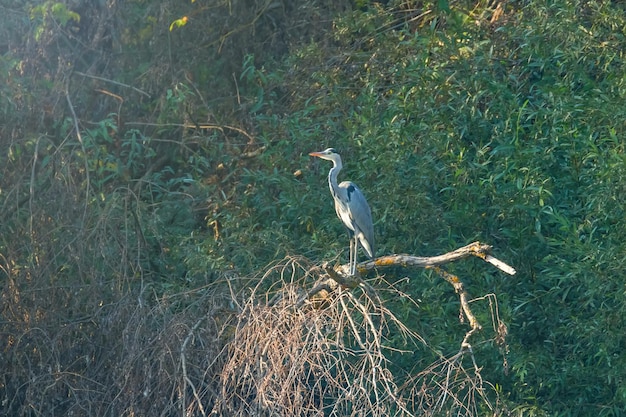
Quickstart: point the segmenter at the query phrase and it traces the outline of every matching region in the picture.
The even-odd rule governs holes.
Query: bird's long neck
[[[337,196],[339,187],[338,186],[338,173],[342,168],[342,164],[341,160],[333,160],[333,167],[329,170],[328,181],[330,190],[333,196]]]

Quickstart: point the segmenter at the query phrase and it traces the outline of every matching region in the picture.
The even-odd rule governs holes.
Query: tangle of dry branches
[[[483,378],[470,341],[471,336],[482,329],[470,307],[471,301],[461,281],[438,266],[448,261],[462,258],[478,250],[484,256],[487,246],[477,243],[436,258],[418,258],[423,266],[432,268],[453,286],[460,299],[462,320],[467,320],[470,327],[462,339],[459,351],[449,357],[439,354],[436,361],[426,368],[402,375],[389,359],[391,351],[410,353],[417,349],[429,348],[428,343],[390,310],[373,286],[359,277],[345,275],[345,267],[332,268],[325,264],[320,268],[299,259],[289,258],[269,269],[236,307],[237,312],[227,330],[232,336],[226,347],[224,363],[219,379],[220,392],[211,414],[234,416],[306,416],[310,415],[339,416],[355,415],[392,416],[430,415],[445,410],[466,416],[475,415],[479,409],[497,412],[490,393],[496,392]],[[498,316],[494,294],[482,298],[489,299],[496,343],[505,346],[506,327]],[[361,265],[361,271],[377,266],[390,265],[389,259],[400,259],[407,265],[412,257],[395,255],[377,259]],[[417,305],[408,295],[392,288],[399,297]],[[403,343],[396,344],[399,335]]]

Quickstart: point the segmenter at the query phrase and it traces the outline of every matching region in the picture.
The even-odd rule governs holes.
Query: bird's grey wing
[[[365,197],[359,188],[353,182],[345,181],[340,184],[340,188],[344,189],[346,193],[347,205],[350,217],[354,223],[356,227],[363,235],[358,237],[362,245],[370,257],[373,257],[375,252],[374,243],[374,234],[372,217],[370,208]]]

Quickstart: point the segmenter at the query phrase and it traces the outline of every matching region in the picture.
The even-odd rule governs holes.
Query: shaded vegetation
[[[434,255],[477,240],[493,244],[499,257],[517,268],[516,277],[503,277],[475,261],[454,265],[453,273],[469,278],[472,295],[496,293],[500,317],[509,326],[508,349],[501,349],[486,334],[476,354],[496,410],[472,410],[481,415],[621,416],[626,408],[625,247],[626,11],[620,2],[586,0],[334,2],[218,1],[3,1],[0,5],[0,167],[0,414],[9,416],[82,415],[174,415],[193,402],[193,415],[208,413],[222,395],[218,383],[227,343],[241,335],[230,321],[267,265],[293,254],[316,261],[346,259],[347,239],[332,209],[325,181],[328,166],[309,160],[308,152],[332,146],[341,151],[345,166],[342,176],[359,183],[373,208],[378,252]],[[384,305],[429,344],[422,350],[388,353],[397,375],[426,368],[439,357],[459,349],[458,299],[433,275],[397,268],[375,282],[391,286]],[[476,307],[483,324],[489,323],[489,308]],[[398,292],[421,302],[408,303]],[[171,25],[186,16],[185,24]]]

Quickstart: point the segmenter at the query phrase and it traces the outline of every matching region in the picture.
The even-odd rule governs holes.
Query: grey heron
[[[329,148],[320,152],[313,152],[308,155],[328,160],[333,162],[333,167],[329,170],[328,179],[329,187],[334,200],[336,214],[346,227],[350,237],[350,258],[349,262],[350,274],[354,275],[356,271],[357,256],[359,244],[370,258],[374,258],[374,235],[371,211],[365,197],[358,187],[353,183],[349,181],[344,181],[338,184],[337,178],[339,173],[343,166],[341,158],[334,148]]]

